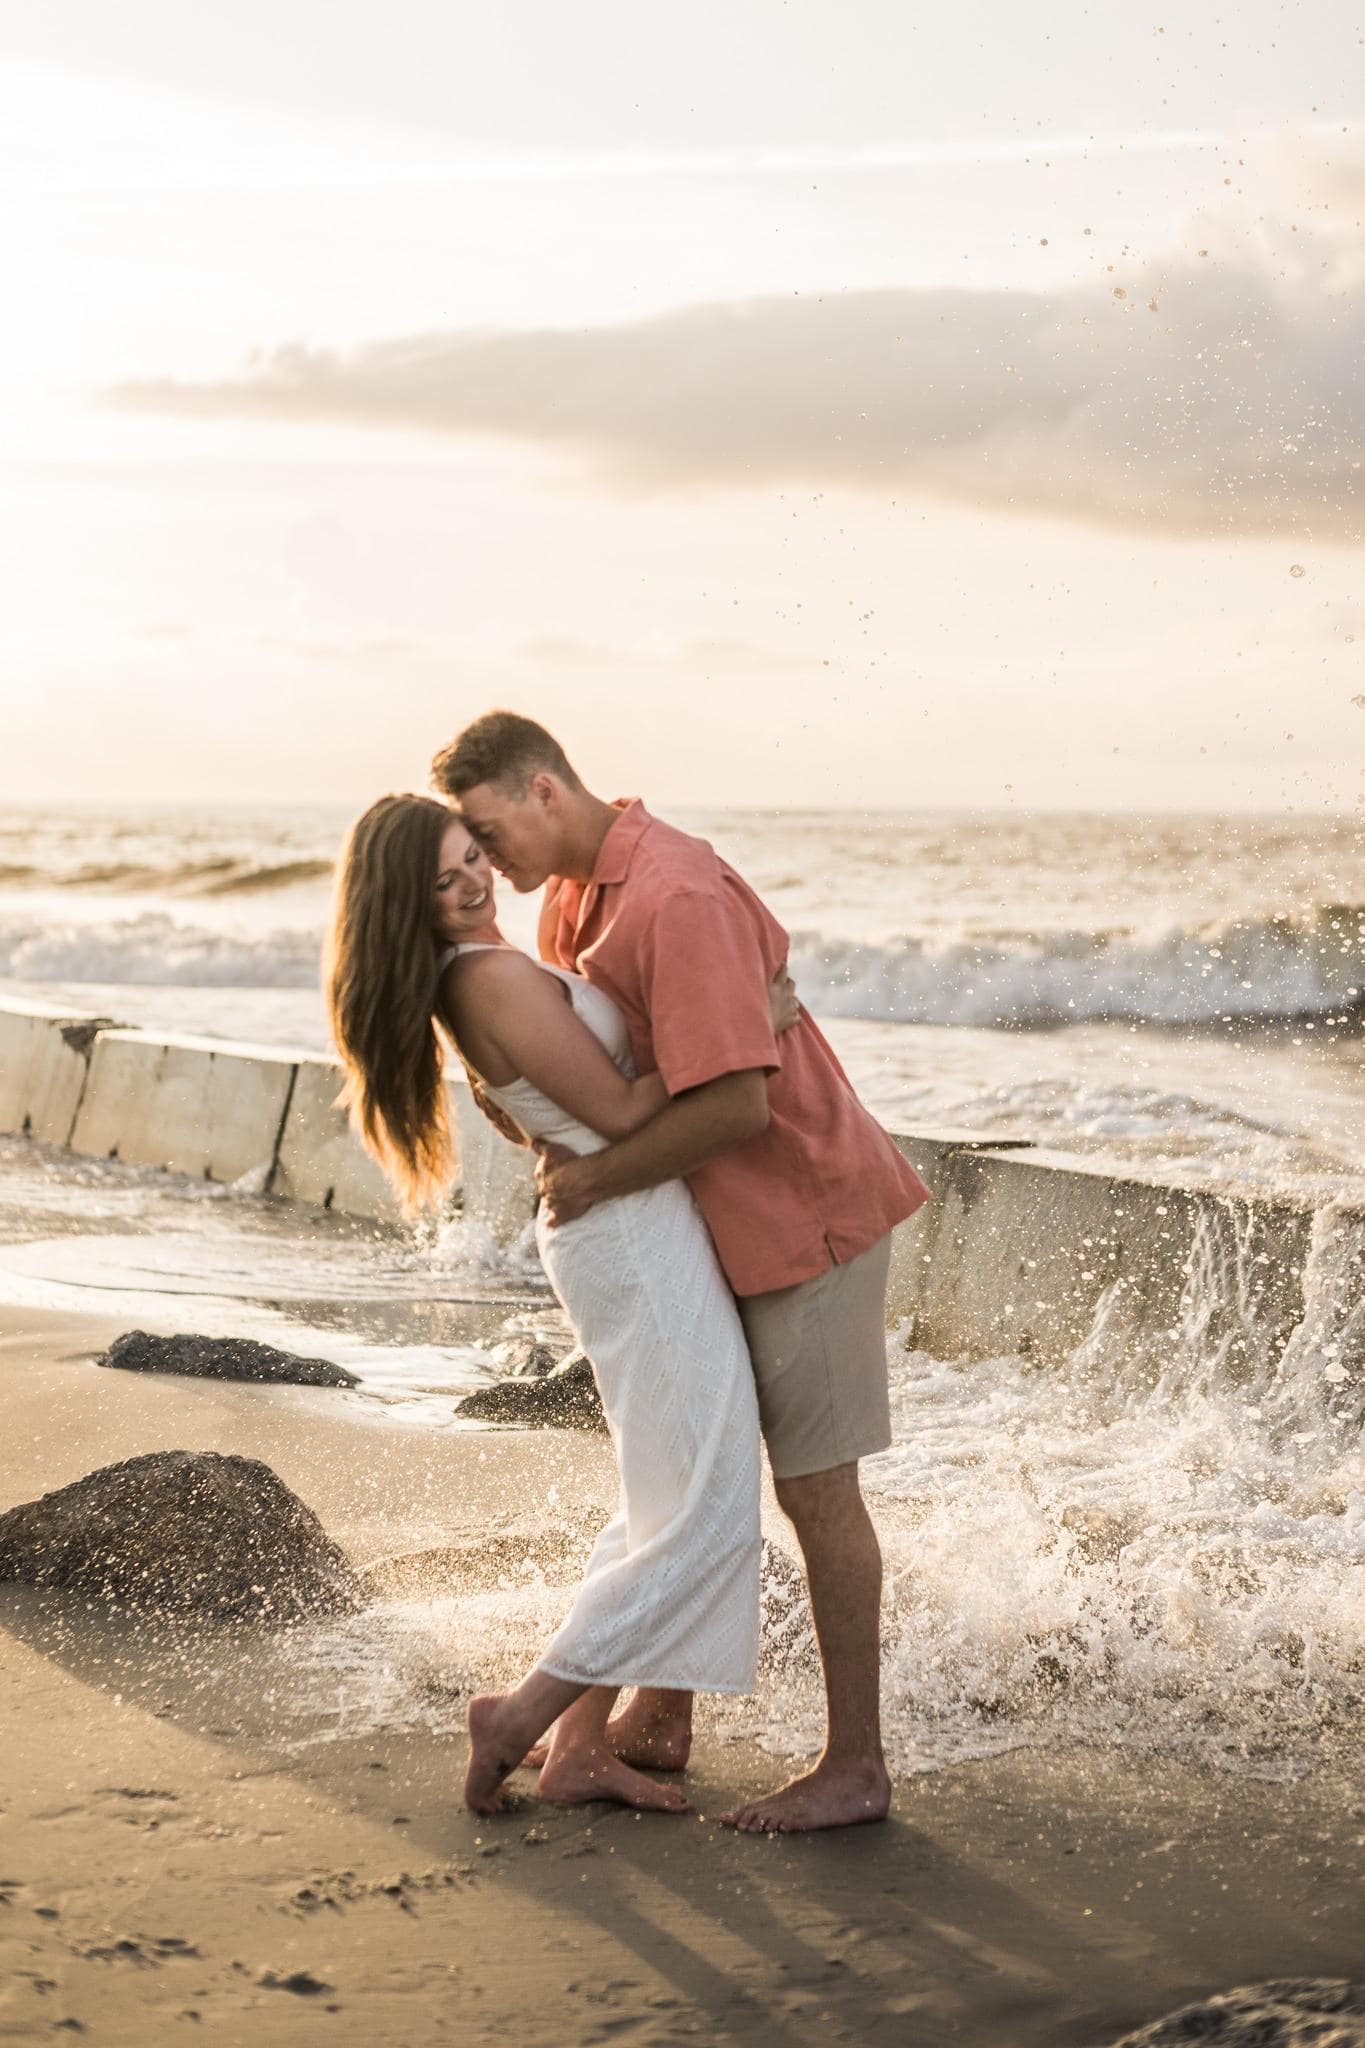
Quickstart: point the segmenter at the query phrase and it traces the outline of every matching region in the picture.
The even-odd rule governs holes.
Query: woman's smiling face
[[[492,922],[495,910],[491,864],[481,846],[460,820],[453,816],[440,841],[434,885],[435,929],[440,938],[454,943]]]

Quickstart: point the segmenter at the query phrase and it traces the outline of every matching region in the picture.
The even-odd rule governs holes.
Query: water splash
[[[1101,1296],[1086,1336],[1059,1370],[1018,1354],[972,1362],[939,1360],[889,1339],[895,1445],[863,1468],[885,1554],[884,1683],[889,1754],[899,1771],[928,1771],[1018,1747],[1061,1742],[1119,1746],[1237,1773],[1292,1780],[1330,1762],[1359,1761],[1365,1694],[1365,1212],[1324,1207],[1297,1236],[1299,1314],[1286,1320],[1284,1277],[1248,1203],[1201,1204],[1184,1264],[1164,1291],[1156,1321],[1141,1290],[1114,1285]],[[570,1598],[570,1588],[534,1570],[350,1623],[314,1647],[314,1683],[344,1679],[347,1723],[458,1726],[454,1692],[511,1679],[529,1665]],[[764,1658],[754,1698],[705,1706],[707,1725],[793,1756],[818,1748],[824,1707],[804,1600],[793,1569],[770,1550],[764,1592]],[[433,1710],[424,1671],[445,1672],[445,1706]]]
[[[549,1290],[536,1246],[533,1223],[528,1223],[510,1244],[501,1244],[490,1228],[477,1217],[458,1215],[433,1228],[419,1228],[414,1249],[399,1261],[411,1270],[424,1270],[473,1284],[510,1283]]]

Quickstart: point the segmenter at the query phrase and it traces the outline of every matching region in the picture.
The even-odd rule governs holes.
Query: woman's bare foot
[[[510,1723],[505,1696],[487,1695],[471,1699],[467,1718],[470,1747],[464,1790],[466,1804],[477,1813],[494,1813],[502,1807],[501,1785],[517,1766],[522,1752]]]
[[[601,1745],[581,1745],[562,1749],[548,1756],[540,1773],[539,1796],[549,1803],[563,1805],[586,1804],[600,1799],[642,1810],[678,1813],[689,1811],[684,1795],[671,1786],[664,1786],[631,1768],[610,1749]]]
[[[891,1788],[885,1768],[878,1764],[837,1765],[821,1761],[812,1771],[790,1782],[772,1794],[720,1815],[721,1823],[743,1832],[766,1833],[804,1832],[881,1821],[889,1813]]]

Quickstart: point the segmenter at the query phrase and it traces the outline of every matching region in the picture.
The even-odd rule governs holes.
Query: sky
[[[1360,501],[1365,429],[1365,41],[1340,4],[1183,6],[907,9],[901,0],[688,7],[508,0],[497,9],[275,0],[193,11],[169,0],[0,2],[0,249],[9,315],[0,328],[0,799],[361,803],[384,787],[422,787],[430,753],[479,710],[508,703],[550,723],[594,787],[675,803],[854,808],[1353,809],[1365,799],[1365,584]]]

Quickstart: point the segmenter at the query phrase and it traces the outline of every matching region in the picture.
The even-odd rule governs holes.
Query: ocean
[[[1251,1365],[1235,1344],[1237,1281],[1214,1257],[1190,1257],[1178,1319],[1140,1355],[1101,1320],[1062,1370],[1016,1355],[965,1363],[917,1351],[911,1330],[888,1333],[896,1442],[863,1469],[887,1557],[886,1700],[892,1761],[918,1772],[1056,1737],[1170,1751],[1228,1771],[1292,1778],[1357,1742],[1365,1700],[1365,1454],[1358,1421],[1365,1374],[1365,1061],[1365,831],[1324,818],[848,815],[678,812],[750,877],[790,929],[797,982],[869,1103],[893,1126],[1014,1135],[1243,1195],[1286,1189],[1316,1211],[1303,1321],[1280,1359]],[[318,1216],[307,1232],[277,1203],[111,1164],[54,1162],[13,1140],[0,1150],[4,1195],[24,1226],[0,1255],[0,1293],[15,1306],[84,1306],[148,1324],[242,1332],[337,1357],[362,1377],[355,1394],[328,1394],[389,1431],[459,1429],[452,1398],[497,1369],[497,1351],[439,1341],[440,1306],[492,1287],[525,1295],[524,1328],[552,1315],[532,1252],[501,1252],[458,1219],[397,1236]],[[342,813],[11,812],[0,826],[0,996],[46,997],[136,1024],[319,1048],[326,1044],[316,967]],[[476,1679],[533,1651],[566,1595],[529,1585],[484,1602],[410,1603],[319,1633],[308,1651],[320,1695],[342,1699],[350,1732],[445,1716],[409,1675],[431,1657]],[[819,1738],[819,1689],[806,1644],[774,1642],[758,1696],[717,1710],[721,1726],[792,1752]],[[504,928],[525,941],[534,905],[508,898]]]
[[[1365,1108],[1365,823],[1326,817],[866,814],[667,811],[674,822],[708,837],[755,885],[790,931],[796,983],[870,1106],[890,1124],[1025,1138],[1250,1192],[1294,1185],[1324,1199],[1365,1189],[1359,1158]],[[0,823],[0,993],[47,997],[140,1025],[322,1049],[327,1038],[318,989],[318,951],[345,812],[185,809],[9,812]],[[502,889],[499,908],[510,937],[529,943],[533,905]]]

